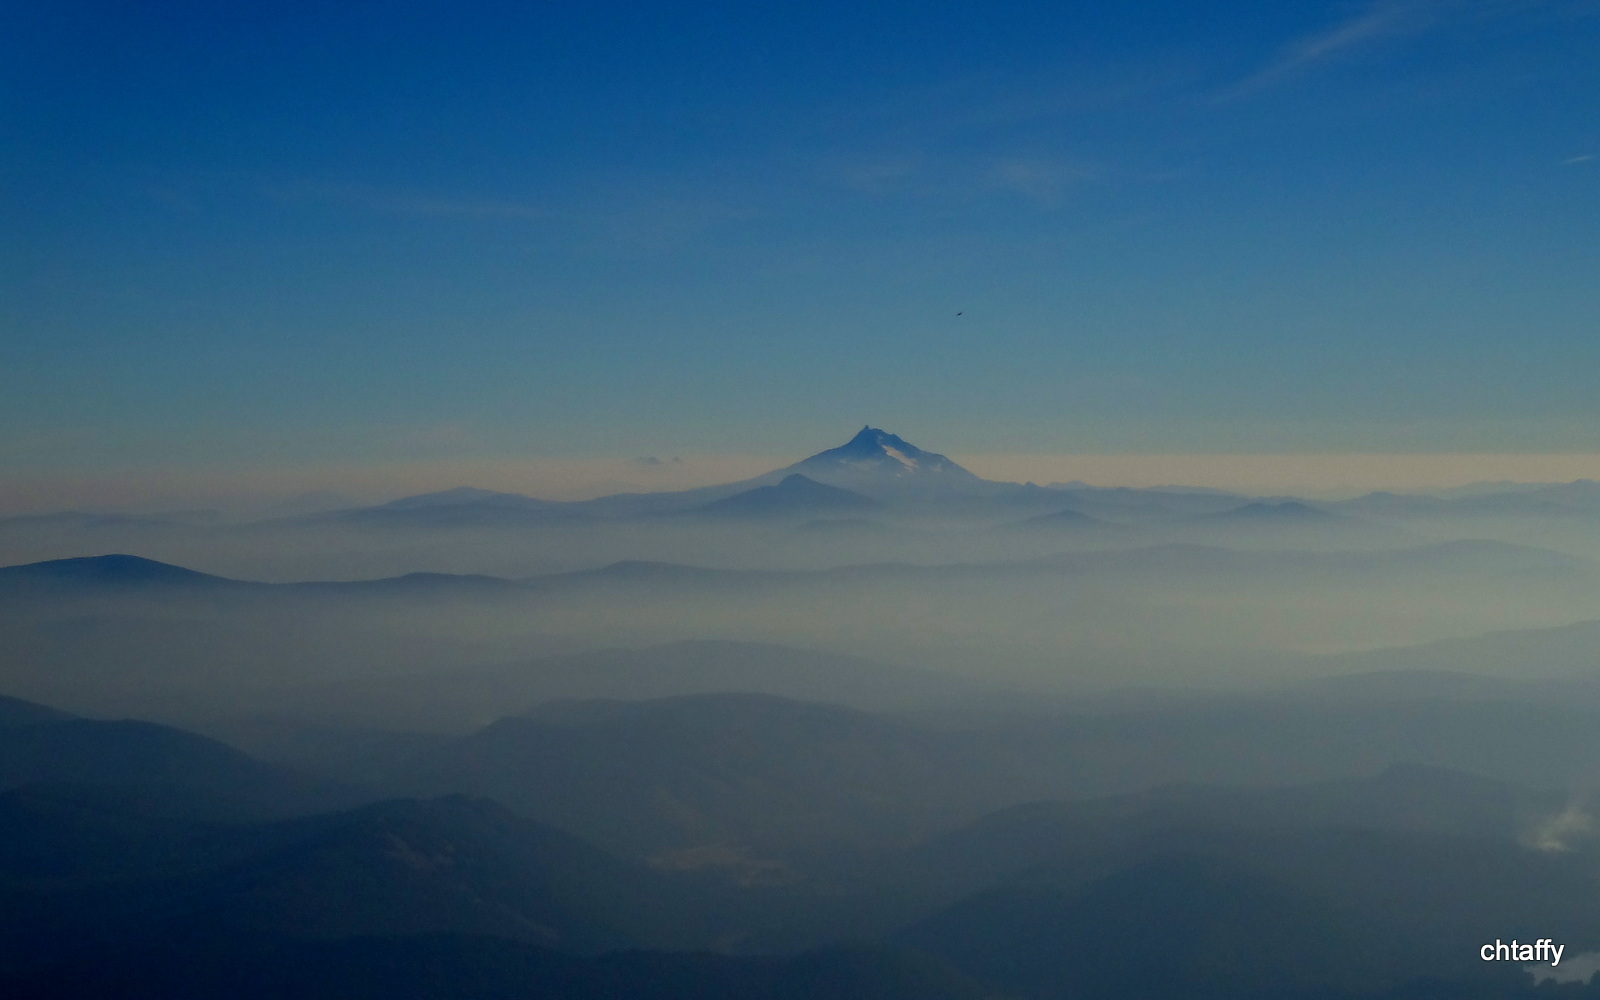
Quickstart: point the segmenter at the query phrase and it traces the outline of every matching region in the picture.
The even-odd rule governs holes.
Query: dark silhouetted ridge
[[[137,556],[125,554],[109,554],[100,556],[68,558],[0,568],[0,583],[30,583],[120,586],[149,585],[215,585],[237,583],[229,579]]]
[[[1212,516],[1218,520],[1241,521],[1330,521],[1336,519],[1335,515],[1299,501],[1289,500],[1275,503],[1262,501],[1252,502]]]
[[[71,714],[43,705],[17,698],[0,695],[0,727],[65,721],[74,718]]]
[[[413,510],[422,508],[470,505],[485,507],[528,509],[540,509],[559,506],[559,502],[542,500],[519,494],[495,491],[471,487],[459,487],[452,489],[401,498],[381,505],[378,510]]]
[[[881,507],[879,502],[853,491],[820,483],[802,474],[795,473],[787,476],[776,485],[760,487],[712,502],[700,510],[705,513],[741,516],[804,515],[833,512],[856,513]]]

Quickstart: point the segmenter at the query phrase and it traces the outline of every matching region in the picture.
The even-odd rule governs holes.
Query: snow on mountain
[[[784,475],[801,474],[818,481],[850,489],[859,489],[870,484],[907,486],[978,487],[987,482],[942,455],[924,451],[891,433],[867,426],[844,445],[821,452],[780,471]]]
[[[984,480],[942,455],[923,450],[886,431],[868,426],[843,445],[821,452],[792,465],[744,481],[672,492],[611,495],[585,501],[559,502],[465,487],[401,499],[356,513],[384,517],[405,513],[499,510],[616,518],[695,510],[739,494],[782,485],[788,479],[799,474],[812,483],[858,493],[871,500],[915,503],[926,499],[938,503],[1020,497],[1038,509],[1058,507],[1060,498],[1038,488]],[[791,483],[778,494],[757,493],[756,498],[735,503],[764,505],[782,500],[790,506],[806,484]]]

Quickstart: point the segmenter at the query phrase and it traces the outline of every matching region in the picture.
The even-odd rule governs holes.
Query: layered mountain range
[[[1179,486],[1138,489],[1096,487],[1080,482],[1051,484],[1047,487],[985,480],[943,455],[926,451],[885,430],[866,426],[844,444],[748,480],[681,491],[604,496],[593,500],[561,502],[468,487],[408,497],[343,515],[380,518],[406,512],[446,509],[538,513],[554,516],[618,516],[690,510],[743,510],[746,502],[722,503],[751,493],[751,503],[773,513],[790,510],[767,491],[784,485],[794,496],[793,512],[802,513],[823,491],[801,485],[807,481],[889,504],[956,504],[977,499],[1046,506],[1092,514],[1097,510],[1115,510],[1120,514],[1226,514],[1235,520],[1268,519],[1279,522],[1369,514],[1392,517],[1582,514],[1600,512],[1600,484],[1588,481],[1532,486],[1504,483],[1500,490],[1446,498],[1378,492],[1345,501],[1314,504],[1292,498],[1257,499],[1226,491]]]
[[[982,479],[944,456],[924,451],[889,432],[865,426],[849,442],[748,480],[675,492],[613,495],[585,501],[553,502],[519,495],[464,487],[399,499],[375,508],[344,512],[341,516],[370,520],[399,519],[403,516],[441,520],[464,517],[470,510],[486,517],[523,515],[616,517],[691,511],[742,514],[804,514],[818,511],[870,509],[884,501],[915,504],[948,504],[962,498],[993,497],[1030,488]]]
[[[752,479],[693,490],[561,502],[464,486],[355,509],[321,497],[262,522],[62,515],[0,521],[0,783],[0,996],[41,997],[657,1000],[1080,1000],[1580,1000],[1600,990],[1582,981],[1600,965],[1594,790],[1600,787],[1600,496],[1591,484],[1493,486],[1426,497],[1379,494],[1338,502],[1181,488],[995,483],[871,426],[843,445]],[[1497,936],[1560,940],[1571,951],[1560,969],[1485,964],[1476,949]]]
[[[1484,966],[1478,939],[1559,935],[1576,970],[1600,941],[1594,906],[1596,843],[1584,804],[1562,791],[1392,760],[1403,747],[1370,745],[1385,713],[1304,703],[1279,720],[1237,704],[1056,717],[1043,725],[960,725],[782,699],[716,695],[651,701],[555,702],[456,739],[317,755],[315,765],[268,763],[198,735],[148,723],[81,720],[36,704],[0,703],[0,932],[0,989],[22,997],[396,997],[597,1000],[602,997],[932,1000],[1201,997],[1361,1000],[1592,997],[1593,986],[1537,987],[1524,968]],[[1126,771],[1127,748],[1158,743],[1179,784],[1137,780],[1119,793],[1083,783]],[[1288,751],[1303,757],[1272,786],[1241,778]],[[1451,723],[1458,746],[1493,737],[1470,712]],[[1410,718],[1446,720],[1450,709],[1438,703]],[[1571,749],[1547,744],[1544,759],[1572,759]],[[1593,743],[1594,713],[1572,723]]]

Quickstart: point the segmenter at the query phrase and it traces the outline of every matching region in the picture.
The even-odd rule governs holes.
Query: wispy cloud
[[[1422,2],[1403,2],[1378,5],[1358,16],[1317,34],[1299,40],[1288,48],[1276,62],[1265,68],[1264,73],[1273,74],[1289,73],[1393,37],[1418,33],[1431,25],[1438,15],[1437,4]]]
[[[852,190],[870,194],[881,194],[902,191],[923,172],[923,164],[912,158],[851,161],[840,165],[832,172],[839,183]]]
[[[1045,156],[949,157],[920,156],[847,162],[828,171],[835,183],[859,193],[873,196],[915,198],[959,203],[1000,194],[1022,199],[1044,208],[1056,208],[1063,204],[1072,190],[1096,179],[1097,171],[1070,159]]]
[[[379,214],[446,219],[532,221],[548,221],[552,214],[540,206],[521,201],[499,199],[435,196],[409,191],[357,185],[301,184],[292,186],[274,186],[267,189],[268,196],[285,201],[321,201]]]
[[[690,183],[655,191],[620,191],[595,202],[575,215],[573,224],[588,234],[589,245],[596,250],[629,254],[650,254],[673,251],[703,239],[717,230],[749,220],[759,213],[755,210],[741,205],[732,197],[708,193]]]
[[[1532,824],[1523,837],[1524,845],[1548,853],[1568,852],[1574,850],[1577,844],[1593,837],[1596,831],[1595,820],[1581,800],[1574,799],[1559,813],[1541,818]]]
[[[1289,42],[1262,66],[1217,94],[1213,102],[1227,103],[1314,71],[1321,67],[1389,44],[1420,36],[1451,26],[1530,16],[1589,17],[1600,11],[1600,5],[1590,0],[1372,0],[1350,15],[1327,27]]]
[[[1322,30],[1292,41],[1263,66],[1217,95],[1217,102],[1236,100],[1271,86],[1279,81],[1299,76],[1319,66],[1393,40],[1421,34],[1437,25],[1449,0],[1379,0],[1356,14]]]
[[[393,199],[380,206],[385,210],[401,214],[446,218],[492,219],[540,221],[550,218],[548,212],[536,206],[521,202],[487,199],[460,199],[413,197]]]
[[[1092,172],[1081,166],[1067,162],[1033,159],[1007,159],[994,162],[988,173],[989,182],[995,186],[1047,207],[1057,207],[1069,190],[1091,179]]]
[[[705,185],[691,180],[667,181],[647,176],[612,178],[585,191],[550,199],[549,204],[536,201],[442,195],[369,185],[308,182],[260,185],[259,192],[282,203],[317,203],[343,211],[397,219],[526,224],[540,228],[548,236],[600,253],[647,254],[675,249],[702,237],[709,230],[751,218],[753,211],[736,205],[724,190],[708,196]]]
[[[1597,159],[1594,155],[1587,154],[1583,155],[1579,155],[1567,158],[1561,161],[1561,165],[1568,166],[1585,164],[1593,162]]]

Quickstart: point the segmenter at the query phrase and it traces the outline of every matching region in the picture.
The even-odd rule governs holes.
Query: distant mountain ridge
[[[859,513],[880,508],[882,503],[854,491],[821,483],[800,473],[792,473],[774,485],[762,486],[714,501],[699,509],[700,513],[740,516],[811,515],[826,513]]]
[[[0,728],[14,726],[66,721],[76,717],[71,714],[44,705],[13,697],[0,695]]]
[[[293,695],[331,718],[379,720],[431,731],[465,731],[549,701],[567,699],[640,699],[736,692],[831,702],[868,710],[950,707],[995,697],[998,689],[970,679],[824,652],[760,643],[703,640],[677,642],[640,649],[605,649],[463,669],[386,677],[380,684],[364,678],[323,684]]]
[[[18,699],[5,699],[6,716],[0,719],[0,791],[48,784],[121,789],[136,794],[146,810],[157,811],[179,802],[185,808],[228,819],[276,818],[347,806],[362,796],[349,788],[256,760],[228,745],[185,730],[144,721],[81,719]]]
[[[416,573],[365,580],[259,583],[208,574],[136,556],[119,554],[52,560],[0,568],[0,587],[54,586],[92,590],[101,586],[162,586],[173,584],[324,596],[338,593],[439,596],[453,592],[469,596],[509,594],[528,589],[549,589],[593,582],[670,580],[744,585],[822,579],[992,574],[1049,571],[1097,572],[1175,567],[1258,571],[1306,567],[1372,570],[1397,562],[1438,570],[1481,571],[1499,561],[1505,571],[1588,573],[1598,569],[1594,560],[1534,546],[1486,540],[1456,540],[1369,551],[1251,550],[1192,543],[1161,543],[1091,552],[1059,553],[1030,558],[941,564],[881,563],[847,565],[822,569],[762,570],[717,568],[651,560],[622,560],[592,569],[551,573],[513,579],[476,574]],[[1063,521],[1076,521],[1068,511]]]
[[[1297,500],[1285,500],[1275,503],[1256,501],[1210,516],[1215,519],[1233,521],[1253,521],[1263,519],[1283,520],[1332,521],[1334,516],[1319,508]]]
[[[1020,491],[1049,495],[1042,487],[985,480],[941,454],[925,451],[886,430],[865,426],[845,444],[819,452],[803,460],[747,480],[678,491],[616,494],[580,501],[548,501],[516,494],[464,487],[400,498],[379,506],[340,513],[342,518],[393,523],[415,520],[433,523],[488,523],[553,516],[620,517],[701,509],[732,497],[768,487],[780,487],[797,474],[814,483],[859,494],[876,501],[921,497],[994,496]]]
[[[98,556],[57,559],[0,568],[0,586],[20,584],[53,584],[71,587],[145,585],[224,585],[238,583],[229,579],[137,556],[119,553]]]
[[[529,497],[520,494],[467,487],[458,487],[451,489],[401,498],[380,505],[382,509],[403,510],[434,506],[447,506],[463,504],[476,504],[514,508],[542,507],[556,503]]]
[[[1600,484],[1592,479],[1558,484],[1503,484],[1503,489],[1479,491],[1463,489],[1441,491],[1439,495],[1405,494],[1383,491],[1371,493],[1332,505],[1375,515],[1397,517],[1455,516],[1466,517],[1524,516],[1541,517],[1591,517],[1600,512]]]
[[[1164,515],[1225,513],[1230,506],[1241,509],[1227,520],[1258,521],[1267,517],[1284,524],[1317,518],[1333,524],[1333,510],[1405,516],[1427,514],[1581,514],[1600,510],[1600,485],[1590,479],[1560,484],[1488,484],[1503,487],[1481,491],[1440,491],[1440,495],[1378,493],[1317,506],[1285,496],[1267,502],[1221,489],[1177,485],[1142,488],[1091,486],[1078,480],[1041,486],[984,479],[942,454],[923,450],[890,431],[866,425],[847,442],[751,479],[684,490],[614,494],[588,500],[558,501],[467,486],[399,498],[377,506],[313,515],[378,523],[488,526],[560,517],[618,517],[700,509],[742,493],[779,485],[794,475],[883,502],[1003,498],[1028,501],[1059,511],[1064,497],[1080,512],[1099,517],[1104,510],[1133,504]]]

